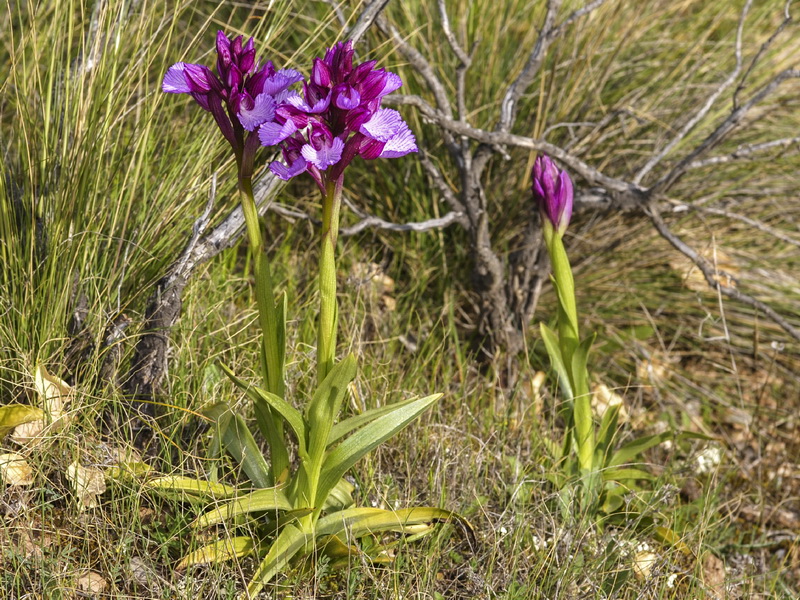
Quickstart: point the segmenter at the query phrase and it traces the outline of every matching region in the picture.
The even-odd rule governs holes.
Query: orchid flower
[[[253,37],[243,44],[243,36],[230,40],[224,32],[218,31],[216,39],[217,61],[215,74],[208,66],[179,62],[171,66],[163,79],[162,90],[168,93],[189,93],[203,109],[211,112],[220,130],[232,147],[239,163],[240,177],[249,178],[252,174],[254,156],[259,144],[257,129],[265,123],[274,123],[278,106],[289,99],[300,95],[288,89],[291,85],[302,80],[303,76],[295,70],[289,69],[276,70],[272,62],[267,60],[261,67],[256,60]]]
[[[280,145],[286,163],[275,161],[269,166],[275,175],[285,181],[307,170],[325,194],[326,182],[341,181],[344,170],[357,155],[367,159],[399,157],[418,150],[414,135],[396,110],[381,108],[382,98],[402,86],[400,77],[381,68],[375,68],[376,61],[368,61],[353,67],[354,52],[351,41],[338,43],[327,51],[324,58],[315,58],[309,80],[304,83],[303,94],[290,94],[275,110],[274,118],[264,122],[259,129],[260,142],[266,146]]]

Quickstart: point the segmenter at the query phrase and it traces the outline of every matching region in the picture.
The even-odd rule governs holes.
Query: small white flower
[[[668,576],[666,583],[666,587],[669,589],[673,589],[678,576],[677,574],[672,574]]]
[[[721,463],[722,455],[721,449],[717,446],[707,446],[699,453],[695,459],[695,467],[698,474],[704,474],[710,472]]]
[[[508,531],[506,527],[501,525],[500,532],[502,535],[506,535]]]

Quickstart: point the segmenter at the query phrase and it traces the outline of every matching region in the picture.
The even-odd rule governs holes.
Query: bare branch
[[[561,6],[562,0],[548,0],[544,22],[534,47],[523,70],[507,90],[501,105],[501,113],[497,129],[497,131],[507,132],[513,123],[517,112],[516,107],[519,99],[533,80],[543,62],[548,48],[555,36],[553,35],[556,15]]]
[[[734,108],[738,107],[738,95],[743,89],[749,76],[763,55],[766,51],[780,34],[793,20],[789,11],[790,5],[792,0],[787,0],[784,9],[784,19],[775,30],[771,36],[765,41],[751,61],[740,82],[733,94],[733,104]]]
[[[423,55],[409,44],[399,33],[395,27],[387,22],[383,15],[379,15],[375,21],[383,32],[391,37],[400,52],[423,78],[434,96],[439,111],[452,118],[452,108],[444,85],[435,72],[433,68]]]
[[[654,184],[651,189],[661,192],[666,191],[684,175],[690,165],[712,148],[722,141],[739,123],[752,108],[770,94],[785,80],[800,77],[800,69],[789,68],[782,71],[760,89],[749,101],[735,110],[700,144],[690,153],[680,161],[665,175]]]
[[[629,195],[631,201],[645,193],[645,189],[625,181],[607,176],[559,147],[544,141],[508,133],[496,131],[491,132],[479,129],[447,117],[432,107],[420,97],[411,95],[393,95],[385,97],[390,103],[416,106],[423,114],[442,128],[458,135],[462,135],[483,143],[493,146],[508,145],[546,153],[564,163],[586,180],[591,185],[599,185],[611,191]]]
[[[450,187],[445,180],[444,176],[425,151],[420,151],[420,159],[429,176],[450,207],[455,212],[464,213],[464,206]]]
[[[689,209],[708,214],[722,216],[734,220],[738,220],[787,243],[800,247],[800,240],[792,238],[783,232],[772,227],[760,221],[741,214],[726,210],[712,207],[705,207],[692,204],[681,204],[676,206],[676,210]]]
[[[463,65],[469,65],[471,62],[471,58],[463,49],[458,42],[451,28],[444,0],[437,0],[438,8],[442,24],[442,27],[445,37],[454,53],[459,59]]]
[[[362,11],[356,22],[347,32],[344,37],[353,41],[354,46],[360,39],[372,25],[380,14],[384,9],[390,0],[372,0]]]
[[[419,222],[412,222],[399,224],[390,222],[374,216],[367,216],[353,226],[340,229],[340,235],[345,236],[351,236],[359,233],[369,228],[374,228],[402,232],[408,231],[423,232],[447,227],[462,220],[464,215],[461,213],[451,211],[441,217]]]
[[[796,340],[800,341],[800,331],[769,306],[747,294],[741,292],[738,288],[724,285],[718,280],[719,276],[729,277],[733,281],[733,277],[729,274],[717,269],[695,250],[671,231],[664,221],[653,201],[647,206],[647,212],[654,226],[661,236],[665,239],[676,249],[692,261],[701,271],[709,286],[723,295],[748,305],[764,313]]]
[[[800,136],[795,137],[783,138],[758,144],[749,144],[741,146],[731,154],[711,157],[701,160],[694,161],[687,166],[687,170],[728,163],[739,160],[745,160],[750,158],[755,154],[777,147],[788,147],[796,144],[800,144]]]
[[[658,165],[669,152],[686,137],[707,114],[724,91],[733,84],[741,71],[742,65],[742,38],[744,23],[753,1],[748,0],[742,10],[739,21],[736,38],[735,49],[735,57],[736,63],[735,67],[728,77],[708,98],[706,102],[694,116],[684,125],[673,139],[657,153],[649,159],[644,166],[635,176],[633,180],[634,184],[640,184],[643,179],[654,167]]]

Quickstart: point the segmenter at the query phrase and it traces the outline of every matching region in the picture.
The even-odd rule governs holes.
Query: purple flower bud
[[[313,62],[311,78],[311,82],[318,86],[330,87],[331,83],[331,74],[329,66],[322,60],[316,57]]]
[[[545,155],[539,155],[536,159],[532,171],[532,190],[534,198],[538,205],[541,213],[552,225],[559,234],[563,234],[570,222],[573,206],[573,184],[566,171],[560,171],[549,157]]]

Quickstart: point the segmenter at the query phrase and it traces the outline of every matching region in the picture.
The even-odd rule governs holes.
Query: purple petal
[[[193,91],[190,86],[185,75],[185,63],[179,62],[170,67],[164,77],[162,84],[162,91],[168,93],[189,93]]]
[[[286,101],[291,105],[304,112],[311,113],[319,113],[325,111],[329,105],[331,96],[329,92],[325,97],[319,99],[311,106],[303,99],[299,95],[295,97],[289,97]]]
[[[317,85],[327,87],[331,86],[331,74],[329,66],[325,62],[318,58],[314,58],[311,77],[312,82]]]
[[[288,120],[282,125],[276,122],[264,122],[259,129],[259,138],[263,146],[274,146],[286,139],[295,132],[297,128],[292,120]]]
[[[290,86],[295,83],[303,80],[303,76],[297,71],[290,69],[282,69],[273,76],[269,78],[264,82],[262,91],[274,96],[279,93],[284,91]]]
[[[223,31],[219,30],[217,33],[216,42],[216,46],[218,55],[218,59],[217,63],[220,74],[230,66],[232,57],[230,48],[231,44],[230,40]]]
[[[241,106],[238,116],[240,122],[246,131],[254,131],[260,124],[273,120],[275,115],[275,102],[271,95],[263,93],[256,97],[251,109],[245,109],[245,102]]]
[[[394,158],[403,156],[410,153],[418,151],[414,135],[406,123],[402,122],[400,131],[390,139],[386,143],[380,155],[381,158]]]
[[[360,132],[375,140],[386,142],[401,131],[404,122],[398,111],[391,109],[380,109],[365,123],[360,127]]]
[[[382,97],[400,88],[403,84],[402,80],[397,74],[390,72],[386,72],[386,78],[385,85],[383,89],[378,95],[378,97]]]
[[[213,82],[216,78],[209,68],[203,65],[193,64],[189,63],[184,65],[184,74],[192,92],[206,93],[211,90],[213,86]]]
[[[358,107],[360,100],[360,94],[356,89],[346,84],[340,84],[335,87],[333,91],[334,103],[338,108],[345,110],[350,110]]]
[[[282,180],[287,181],[299,174],[303,172],[307,169],[307,162],[304,158],[300,157],[288,166],[278,161],[273,161],[269,167],[272,173]]]
[[[369,138],[365,137],[359,149],[359,155],[366,160],[373,160],[379,158],[386,145],[386,142],[382,142]]]
[[[344,142],[338,138],[334,138],[330,146],[324,146],[318,150],[309,144],[303,146],[301,152],[303,157],[309,162],[321,170],[325,170],[330,166],[336,163],[340,160],[344,146]]]

